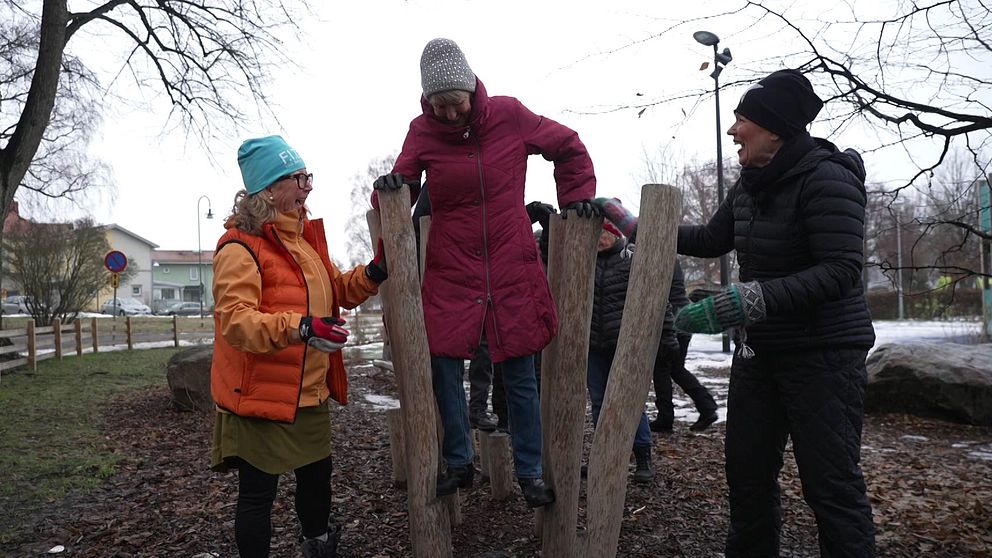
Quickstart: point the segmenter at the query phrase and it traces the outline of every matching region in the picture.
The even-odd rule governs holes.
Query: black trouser
[[[813,510],[817,523],[821,557],[874,557],[874,527],[863,475],[859,465],[863,415],[863,397],[866,384],[865,349],[839,349],[775,355],[773,351],[760,351],[750,360],[735,357],[732,366],[725,447],[727,480],[729,485],[731,521],[726,546],[726,557],[778,557],[782,515],[778,480],[787,439],[791,436],[805,501]]]
[[[268,558],[271,532],[271,509],[276,496],[279,475],[265,473],[241,459],[238,464],[239,476],[239,487],[235,523],[235,537],[240,556],[244,558]],[[295,501],[295,509],[301,525],[303,536],[308,538],[317,537],[327,532],[330,513],[332,460],[330,456],[294,470],[297,483]]]
[[[473,417],[479,417],[484,415],[488,408],[490,386],[493,382],[494,368],[491,361],[485,336],[483,336],[474,358],[470,361],[468,374],[470,386],[469,405],[469,414]]]
[[[674,414],[672,382],[676,383],[689,396],[700,415],[711,413],[717,410],[717,405],[709,390],[702,386],[696,377],[686,369],[685,364],[688,348],[692,334],[679,334],[677,338],[679,344],[678,348],[666,345],[661,346],[657,355],[653,372],[653,381],[656,395],[655,404],[658,411],[657,419],[660,424],[671,426],[674,420]]]

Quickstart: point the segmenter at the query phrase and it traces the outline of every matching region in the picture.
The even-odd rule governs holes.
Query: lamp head
[[[698,31],[693,33],[693,37],[697,42],[706,46],[714,46],[719,43],[719,38],[716,34],[706,31]]]
[[[208,212],[206,215],[206,219],[213,219],[213,214],[211,208],[208,207]]]
[[[724,48],[722,52],[718,53],[714,53],[715,58],[720,64],[726,65],[730,63],[733,58],[729,48]]]

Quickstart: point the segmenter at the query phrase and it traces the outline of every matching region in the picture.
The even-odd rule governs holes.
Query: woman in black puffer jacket
[[[742,175],[708,224],[679,227],[678,253],[698,257],[716,257],[736,249],[741,281],[720,294],[686,306],[676,316],[676,327],[689,332],[714,333],[733,328],[739,346],[732,365],[725,450],[731,517],[725,556],[778,556],[782,517],[778,477],[786,444],[791,437],[805,500],[816,516],[821,557],[875,557],[873,519],[859,462],[866,377],[865,359],[875,337],[861,281],[866,194],[864,165],[857,152],[841,151],[828,141],[812,138],[805,129],[823,106],[807,79],[794,69],[774,72],[746,91],[735,111],[736,121],[728,132],[738,145]],[[604,199],[602,203],[610,219],[632,229],[637,222],[617,204]]]

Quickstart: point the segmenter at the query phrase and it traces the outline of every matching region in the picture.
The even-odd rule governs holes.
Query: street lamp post
[[[200,209],[200,205],[203,200],[206,200],[208,204],[208,210],[206,214],[207,219],[213,219],[210,199],[205,195],[201,195],[197,203],[197,242],[198,248],[197,252],[198,258],[198,272],[199,290],[198,294],[200,307],[200,317],[202,322],[204,313],[203,308],[204,287],[203,278],[202,253],[201,243],[200,222],[200,217],[202,213]]]
[[[710,75],[714,81],[716,121],[717,179],[718,207],[724,201],[724,182],[722,152],[722,130],[720,114],[719,91],[719,76],[725,66],[731,62],[732,56],[729,48],[724,48],[722,52],[718,51],[719,38],[716,34],[706,31],[698,31],[693,34],[693,38],[699,43],[713,48],[714,68]],[[721,287],[726,288],[729,284],[729,269],[728,256],[724,254],[719,257]],[[730,336],[725,332],[722,337],[722,344],[723,352],[730,353]]]

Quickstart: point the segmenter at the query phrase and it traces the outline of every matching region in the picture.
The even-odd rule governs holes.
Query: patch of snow
[[[400,402],[396,399],[392,397],[376,394],[370,394],[368,393],[363,395],[368,403],[369,402],[374,410],[383,410],[381,411],[400,408]]]
[[[904,435],[899,438],[902,440],[913,442],[925,442],[930,440],[927,437],[918,435]]]

